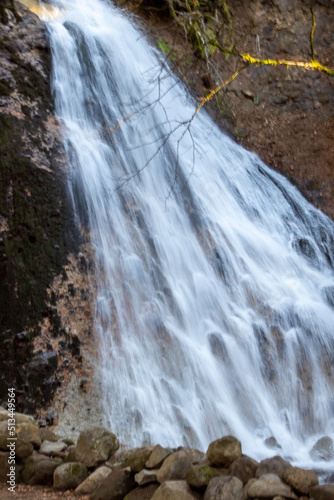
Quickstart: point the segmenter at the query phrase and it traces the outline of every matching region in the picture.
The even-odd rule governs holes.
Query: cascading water
[[[53,82],[57,113],[64,125],[65,142],[71,165],[71,188],[78,215],[87,215],[95,253],[98,288],[96,323],[101,352],[100,374],[103,387],[105,417],[111,429],[130,446],[149,442],[172,446],[186,444],[206,449],[209,442],[228,433],[238,436],[246,453],[258,458],[274,454],[263,443],[266,438],[274,435],[282,448],[281,454],[292,457],[296,463],[308,463],[308,451],[320,436],[333,436],[334,420],[333,348],[334,344],[334,227],[331,221],[308,204],[286,180],[263,164],[256,156],[242,149],[223,134],[203,111],[194,116],[195,107],[183,88],[128,18],[112,5],[96,0],[67,0],[61,17],[49,24],[53,56]]]

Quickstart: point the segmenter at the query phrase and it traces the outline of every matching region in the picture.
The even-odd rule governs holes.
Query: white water
[[[50,24],[54,71],[53,82],[57,112],[64,125],[65,141],[72,169],[70,181],[78,216],[88,218],[95,254],[98,285],[96,324],[101,350],[101,374],[106,422],[128,446],[149,442],[172,446],[186,444],[204,449],[215,438],[230,433],[241,439],[244,451],[257,459],[276,454],[262,443],[267,437],[274,436],[283,448],[279,452],[300,464],[312,465],[307,452],[322,435],[334,436],[334,387],[333,380],[334,310],[325,298],[333,284],[334,227],[331,221],[309,205],[287,181],[221,133],[204,112],[198,113],[189,126],[182,124],[193,116],[195,108],[182,87],[161,66],[158,55],[127,17],[111,5],[97,0],[68,0],[62,16]]]

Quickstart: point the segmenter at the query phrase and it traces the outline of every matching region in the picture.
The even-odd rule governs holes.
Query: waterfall
[[[334,344],[334,225],[328,218],[311,206],[287,180],[269,168],[255,155],[245,150],[222,133],[203,110],[195,115],[195,105],[156,49],[149,44],[130,17],[108,2],[97,0],[66,0],[61,16],[49,23],[53,60],[53,85],[57,115],[64,126],[64,141],[71,167],[69,182],[78,218],[88,221],[94,251],[98,292],[96,303],[95,324],[100,350],[99,372],[106,423],[129,447],[149,443],[173,446],[184,444],[205,450],[210,441],[227,434],[233,434],[241,440],[244,452],[256,458],[274,455],[263,442],[273,435],[281,446],[280,454],[300,463],[312,463],[308,453],[320,436],[334,436],[334,386],[333,382]]]

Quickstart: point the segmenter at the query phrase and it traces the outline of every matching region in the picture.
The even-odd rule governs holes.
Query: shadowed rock
[[[41,454],[35,453],[28,458],[21,473],[24,484],[35,485],[37,484],[42,485],[53,485],[53,475],[54,471],[61,463],[61,458],[51,458]]]
[[[157,474],[157,479],[159,483],[163,483],[164,481],[185,479],[189,470],[192,465],[190,460],[187,454],[183,451],[180,451],[173,454],[166,458]]]
[[[243,500],[245,499],[242,482],[238,478],[229,476],[221,476],[212,479],[209,484],[204,495],[204,500]]]
[[[157,468],[160,467],[163,462],[171,453],[172,452],[164,448],[159,445],[156,445],[153,449],[146,463],[146,468],[151,469]]]
[[[265,474],[271,473],[276,475],[281,478],[283,473],[284,469],[291,466],[289,463],[279,456],[275,456],[269,459],[265,459],[260,462],[255,474],[257,478]]]
[[[246,456],[242,456],[234,461],[230,467],[229,471],[229,475],[238,477],[242,482],[244,486],[251,478],[255,477],[256,471],[259,464],[255,460],[251,458]]]
[[[87,477],[87,468],[82,464],[74,462],[70,463],[61,464],[61,465],[55,469],[53,477],[53,485],[55,489],[61,490],[65,490],[77,488]]]

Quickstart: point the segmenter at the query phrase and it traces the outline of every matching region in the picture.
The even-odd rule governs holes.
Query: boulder
[[[279,456],[274,456],[274,457],[262,460],[257,468],[255,476],[258,478],[265,474],[274,474],[281,478],[283,473],[284,469],[291,466],[289,463]]]
[[[116,470],[111,472],[100,484],[94,491],[91,495],[90,500],[123,500],[126,495],[137,486],[133,478],[133,474],[130,470],[125,469],[121,470]]]
[[[18,438],[27,443],[31,443],[35,448],[39,448],[40,447],[42,443],[38,428],[35,424],[27,423],[21,423],[23,424],[18,424],[16,427],[16,433],[18,437]]]
[[[33,445],[31,443],[27,443],[19,439],[18,438],[15,442],[15,453],[17,458],[23,460],[29,457],[33,453],[34,449]]]
[[[0,450],[8,452],[8,445],[11,441],[7,438],[11,438],[15,437],[15,454],[16,458],[20,459],[24,459],[30,456],[33,452],[34,448],[32,444],[17,438],[17,434],[15,432],[14,436],[10,436],[8,430],[8,423],[3,420],[0,424]]]
[[[212,468],[208,466],[193,465],[188,472],[186,478],[187,481],[190,486],[197,489],[205,490],[211,479],[219,475],[217,471]]]
[[[160,485],[156,484],[151,484],[142,487],[138,487],[131,491],[124,499],[125,500],[151,500],[155,492],[156,492]]]
[[[44,440],[38,452],[47,456],[57,456],[64,457],[65,455],[64,451],[66,450],[67,446],[64,442],[59,441],[53,442],[47,441],[49,440]]]
[[[71,445],[66,449],[64,459],[63,457],[63,462],[66,463],[71,462],[75,462],[76,460],[76,447],[75,445]],[[65,442],[64,440],[63,442]]]
[[[23,481],[26,484],[33,485],[37,484],[44,485],[53,485],[53,476],[54,470],[61,464],[61,459],[57,458],[51,458],[44,455],[37,453],[33,453],[26,461],[21,473]]]
[[[150,455],[148,460],[146,462],[145,467],[149,469],[159,468],[163,462],[165,458],[167,458],[171,453],[172,452],[164,448],[159,445],[156,445],[153,449]]]
[[[253,459],[247,456],[242,456],[235,460],[232,464],[229,469],[229,475],[234,476],[238,478],[242,481],[243,485],[247,484],[249,480],[255,476],[256,471],[259,464]]]
[[[46,440],[50,442],[54,442],[58,441],[58,438],[55,433],[53,433],[50,429],[46,428],[40,428],[39,431],[42,442]]]
[[[119,467],[120,468],[125,468],[130,466],[130,458],[134,449],[130,450],[119,449],[116,453],[109,458],[109,460],[104,464],[107,466],[111,468]]]
[[[212,479],[209,484],[205,492],[204,496],[204,500],[243,500],[245,499],[242,482],[238,478],[230,476],[221,476]]]
[[[182,449],[187,454],[191,461],[193,465],[199,464],[200,463],[204,460],[206,459],[206,454],[196,449],[188,448],[180,448],[180,452]]]
[[[264,441],[264,443],[268,448],[275,449],[281,449],[281,445],[279,444],[274,436],[272,436],[268,438]]]
[[[10,471],[10,467],[8,463],[8,461],[9,453],[4,451],[0,451],[0,483],[6,483],[7,479],[7,475]]]
[[[334,485],[332,484],[325,484],[317,486],[316,486],[311,489],[310,494],[310,499],[313,500],[333,500],[334,498]]]
[[[170,456],[166,458],[162,465],[157,474],[157,479],[159,483],[171,480],[177,480],[186,479],[187,474],[190,469],[192,465],[190,460],[187,454],[183,451],[179,451],[170,455]]]
[[[296,467],[289,467],[284,470],[282,476],[283,481],[286,483],[299,493],[307,495],[310,491],[312,487],[317,486],[319,483],[317,476],[313,470],[306,470]]]
[[[248,493],[248,491],[252,484],[253,484],[258,480],[255,478],[253,478],[249,480],[244,487],[244,494],[246,499],[248,499],[249,498]]]
[[[259,498],[257,499],[266,498],[272,498],[276,496],[282,496],[287,499],[297,499],[297,497],[288,485],[284,484],[282,480],[278,476],[274,474],[263,474],[261,477],[251,484],[247,491],[248,498]]]
[[[149,459],[149,458],[154,448],[150,447],[142,447],[140,448],[135,448],[131,450],[128,461],[131,469],[134,472],[139,472],[146,467],[144,466]]]
[[[37,426],[37,423],[33,417],[31,416],[20,413],[15,413],[15,421],[17,426],[17,424],[26,423],[31,424]],[[0,409],[0,422],[5,421],[7,422],[9,417],[8,416],[8,410]]]
[[[152,500],[200,500],[202,497],[202,495],[198,493],[191,490],[187,482],[179,480],[177,481],[167,481],[160,485],[152,497]]]
[[[92,493],[107,476],[111,474],[111,469],[106,466],[102,466],[97,469],[91,474],[76,488],[75,493],[77,495],[87,495]]]
[[[328,461],[334,458],[334,445],[333,441],[330,437],[326,436],[324,436],[317,441],[310,452],[310,455],[313,460],[319,460]]]
[[[139,486],[142,486],[149,483],[156,482],[157,480],[157,470],[153,470],[143,469],[138,473],[136,474],[134,479]]]
[[[103,428],[96,426],[91,426],[82,431],[79,436],[76,448],[76,460],[88,467],[93,467],[104,461],[108,460],[111,455],[116,452],[119,447],[118,440],[114,434]]]
[[[239,440],[232,436],[226,436],[213,442],[209,446],[207,452],[207,456],[210,463],[219,467],[230,467],[234,460],[240,457],[242,453],[241,448],[241,444]]]
[[[65,490],[77,488],[87,477],[88,472],[86,466],[80,463],[76,462],[60,464],[55,470],[53,476],[53,485],[55,489],[60,490]]]

